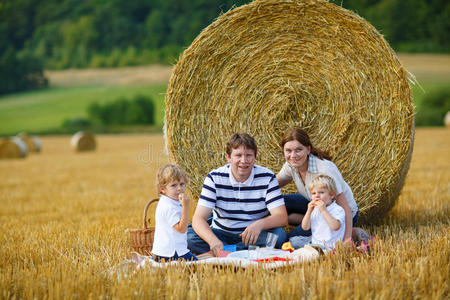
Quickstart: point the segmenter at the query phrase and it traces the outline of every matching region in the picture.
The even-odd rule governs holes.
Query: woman
[[[350,188],[343,178],[335,164],[331,161],[331,157],[326,153],[314,147],[311,143],[309,137],[305,131],[298,127],[292,127],[285,132],[281,144],[286,162],[276,177],[281,188],[293,180],[297,188],[299,194],[289,194],[284,196],[286,207],[289,217],[289,224],[294,225],[299,225],[289,233],[289,237],[300,235],[307,236],[311,235],[310,230],[304,231],[300,226],[303,217],[307,210],[308,202],[312,199],[307,188],[309,181],[313,178],[315,173],[323,173],[333,178],[336,184],[337,188],[336,202],[345,210],[345,230],[344,241],[350,240],[353,226],[356,222],[359,210],[358,206],[354,199],[353,194]]]

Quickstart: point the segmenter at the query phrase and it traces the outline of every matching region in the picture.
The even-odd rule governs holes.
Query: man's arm
[[[196,233],[209,245],[213,255],[217,256],[219,252],[223,247],[223,244],[217,237],[213,232],[207,222],[207,220],[211,213],[212,209],[199,205],[197,205],[193,218],[192,223],[193,228]]]
[[[266,230],[278,227],[286,226],[288,223],[288,217],[286,209],[284,205],[276,207],[270,210],[270,215],[266,217],[256,221],[250,225],[245,229],[241,235],[242,236],[242,240],[246,245],[251,244],[255,244],[258,239],[259,235],[262,230]]]

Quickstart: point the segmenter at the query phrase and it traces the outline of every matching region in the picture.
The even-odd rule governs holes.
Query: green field
[[[19,132],[24,131],[36,134],[57,132],[63,121],[70,118],[87,116],[87,108],[90,103],[96,101],[102,103],[115,100],[119,97],[123,97],[130,98],[138,94],[149,95],[155,100],[156,114],[155,118],[156,122],[156,127],[162,128],[164,117],[164,96],[168,85],[160,84],[143,86],[137,85],[128,85],[108,86],[102,85],[59,88],[51,88],[44,90],[21,93],[0,97],[0,135],[4,136],[17,134]],[[415,84],[412,88],[415,105],[420,107],[425,94],[449,85],[445,83],[422,83],[420,87]]]
[[[102,103],[112,101],[120,97],[131,98],[136,95],[149,95],[154,99],[156,112],[156,126],[162,127],[164,118],[164,95],[168,86],[163,84],[156,85],[119,85],[115,86],[103,85],[71,87],[57,88],[51,88],[44,90],[21,93],[0,97],[0,135],[14,135],[19,132],[24,131],[31,133],[39,133],[57,131],[61,126],[64,120],[76,117],[86,117],[89,104],[96,101]]]
[[[50,82],[50,88],[44,90],[19,93],[0,97],[0,136],[14,135],[22,131],[35,134],[56,133],[61,132],[61,126],[65,119],[87,116],[87,108],[89,104],[96,101],[102,103],[113,101],[120,97],[125,97],[129,99],[139,94],[151,96],[155,101],[156,114],[155,118],[156,122],[155,126],[151,127],[152,131],[161,130],[164,122],[164,99],[172,67],[155,65],[129,68],[105,69],[70,70],[47,72]],[[420,84],[411,85],[417,114],[421,113],[421,108],[425,105],[424,100],[427,94],[450,86],[450,55],[410,54],[401,54],[400,58],[405,66],[417,79]],[[121,132],[135,130],[146,131],[150,127],[145,127],[120,128]]]

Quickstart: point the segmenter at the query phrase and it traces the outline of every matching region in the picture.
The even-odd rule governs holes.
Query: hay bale
[[[33,135],[31,135],[31,136],[23,132],[21,133],[20,133],[16,136],[19,138],[26,144],[28,149],[30,153],[35,152],[33,153],[37,153],[41,152],[42,148],[42,144],[40,140],[37,136]]]
[[[0,141],[0,158],[4,159],[19,158],[25,158],[28,152],[27,146],[26,145],[20,138],[16,137],[11,137],[13,138],[7,138]]]
[[[448,111],[445,116],[444,121],[444,125],[448,128],[450,128],[450,111]]]
[[[70,143],[73,150],[77,152],[92,151],[96,149],[96,141],[94,136],[92,133],[84,131],[80,131],[73,135],[71,139],[71,143]]]
[[[279,144],[283,131],[293,125],[298,125],[306,129],[315,145],[331,153],[335,162],[352,189],[360,209],[360,221],[372,220],[385,214],[394,204],[403,185],[411,157],[414,132],[414,109],[406,71],[389,45],[373,26],[354,13],[328,2],[310,0],[296,1],[260,0],[234,9],[222,15],[202,32],[184,52],[173,71],[166,96],[166,126],[167,144],[171,159],[187,170],[191,179],[191,191],[193,198],[199,195],[204,178],[208,171],[225,163],[224,150],[226,141],[232,133],[244,131],[253,135],[259,144],[258,163],[278,172],[284,162]]]

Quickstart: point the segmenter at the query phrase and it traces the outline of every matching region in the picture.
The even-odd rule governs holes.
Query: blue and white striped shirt
[[[270,170],[264,167],[254,165],[251,173],[248,179],[244,183],[237,182],[232,174],[230,165],[228,164],[210,172],[205,179],[198,205],[213,209],[213,220],[212,227],[226,231],[235,233],[239,233],[243,231],[252,223],[269,215],[270,210],[285,204],[279,185],[274,173]]]

